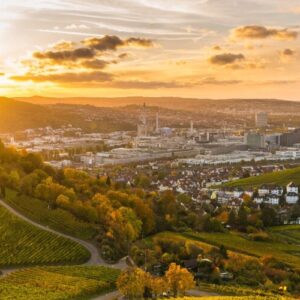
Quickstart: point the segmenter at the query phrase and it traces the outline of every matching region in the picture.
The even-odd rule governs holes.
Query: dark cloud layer
[[[90,69],[103,69],[108,65],[111,63],[104,60],[96,59],[93,60],[89,60],[82,62],[82,66],[85,68]]]
[[[223,53],[225,54],[215,55],[213,56],[209,59],[210,63],[217,65],[227,65],[232,64],[239,61],[245,60],[245,58],[243,54],[237,54],[227,53]]]
[[[264,39],[271,38],[283,40],[293,40],[297,38],[298,36],[298,32],[287,29],[282,29],[268,28],[263,26],[253,25],[248,25],[250,26],[246,26],[235,28],[233,31],[233,36],[234,38],[243,39]]]
[[[153,41],[149,40],[150,39],[135,38],[133,37],[123,40],[116,36],[105,36],[102,38],[90,38],[83,41],[83,44],[86,46],[99,51],[114,51],[121,47],[127,46],[142,47],[148,48],[149,47],[153,47],[154,45]]]
[[[31,74],[29,73],[24,75],[18,76],[12,76],[11,79],[18,81],[22,81],[45,82],[67,83],[100,82],[105,82],[109,81],[113,79],[112,75],[108,73],[97,71],[93,71],[95,72],[81,72],[77,73],[71,72],[51,74],[39,75],[35,74]]]
[[[59,62],[64,61],[76,61],[80,59],[89,59],[95,57],[96,53],[93,49],[89,48],[76,48],[78,49],[67,50],[57,51],[53,51],[37,52],[33,53],[33,57],[37,59],[50,59],[50,60]]]

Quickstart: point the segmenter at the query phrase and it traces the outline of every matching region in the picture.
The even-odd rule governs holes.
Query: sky
[[[154,96],[165,96],[221,99],[226,98],[274,98],[300,100],[300,0],[45,0],[0,0],[0,95],[13,97],[37,95],[59,97],[81,96],[88,97]]]

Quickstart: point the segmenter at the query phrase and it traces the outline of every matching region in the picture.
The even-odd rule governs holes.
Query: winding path
[[[76,242],[86,248],[91,254],[90,259],[83,265],[98,266],[103,266],[115,268],[123,270],[127,267],[126,261],[126,257],[122,259],[117,263],[113,265],[107,263],[102,259],[98,250],[96,246],[89,242],[70,236],[54,230],[46,226],[40,224],[34,221],[23,215],[15,209],[10,206],[1,199],[0,200],[0,205],[5,208],[14,215],[38,228]],[[115,299],[120,297],[119,291],[114,291],[106,294],[100,295],[91,299],[92,300],[108,300]],[[189,291],[189,295],[194,296],[214,296],[219,295],[214,293],[200,291],[196,290]],[[19,267],[14,267],[16,268],[1,269],[3,276],[23,268]]]
[[[98,266],[103,266],[116,268],[121,269],[127,268],[126,267],[125,259],[120,260],[118,264],[111,265],[107,263],[102,259],[96,246],[89,242],[70,236],[54,230],[46,226],[40,224],[34,221],[23,215],[15,209],[10,206],[1,199],[0,200],[0,205],[5,208],[14,215],[38,228],[76,242],[81,245],[85,248],[90,252],[90,259],[83,265]],[[5,275],[21,268],[15,267],[17,268],[10,268],[1,270]]]

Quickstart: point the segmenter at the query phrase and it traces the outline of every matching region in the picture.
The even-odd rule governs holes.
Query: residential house
[[[295,182],[290,182],[287,186],[287,194],[290,193],[295,193],[299,194],[299,190],[298,186],[293,183]]]
[[[296,204],[298,202],[299,198],[299,197],[298,193],[292,192],[290,192],[286,194],[286,200],[287,204]]]
[[[280,199],[280,197],[276,195],[270,194],[269,196],[268,194],[265,198],[264,203],[271,205],[279,205]]]
[[[256,196],[258,197],[254,197],[254,199],[253,199],[255,203],[260,204],[264,202],[265,198],[264,196]]]
[[[258,195],[260,196],[264,196],[270,193],[269,187],[265,186],[261,186],[258,190]]]

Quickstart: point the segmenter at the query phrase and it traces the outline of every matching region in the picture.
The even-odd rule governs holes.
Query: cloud
[[[206,77],[208,78],[204,78],[197,84],[202,85],[230,85],[239,84],[243,82],[240,80],[219,80],[214,77]]]
[[[112,75],[108,73],[97,71],[92,72],[77,72],[79,73],[71,72],[62,73],[48,74],[32,74],[28,73],[24,75],[16,76],[12,76],[11,79],[17,81],[30,81],[39,83],[42,82],[49,82],[62,83],[60,84],[67,83],[80,83],[89,82],[93,83],[98,82],[100,83],[110,81],[114,78]]]
[[[136,38],[132,37],[124,40],[116,36],[110,36],[106,35],[105,37],[99,38],[93,37],[95,38],[89,38],[83,41],[83,44],[88,47],[94,49],[98,51],[114,51],[118,49],[120,47],[130,46],[135,47],[143,47],[147,48],[155,46],[154,45],[153,41],[152,41],[148,39]]]
[[[245,56],[242,54],[235,54],[229,53],[225,53],[223,54],[215,55],[211,57],[210,58],[209,60],[211,64],[218,65],[228,65],[233,64],[237,62],[245,60]]]
[[[295,53],[295,51],[288,48],[286,49],[281,52],[282,57],[283,56],[293,56]]]
[[[65,29],[70,30],[87,29],[89,29],[89,27],[83,24],[77,24],[79,25],[75,24],[71,24],[66,26],[65,25]]]
[[[39,52],[34,52],[33,55],[34,58],[42,60],[43,59],[47,59],[58,62],[65,61],[76,61],[82,59],[89,59],[95,57],[96,53],[93,49],[89,48],[85,47],[87,48],[78,48],[70,50],[63,50]]]
[[[63,41],[65,40],[61,41],[53,45],[52,48],[55,50],[69,50],[73,49],[76,44],[74,42],[70,41]]]
[[[126,40],[125,41],[125,47],[126,45],[130,46],[141,47],[150,48],[154,46],[154,45],[153,41],[149,39],[135,38],[130,38]]]
[[[212,50],[216,51],[220,51],[223,49],[218,45],[216,45],[212,47]]]
[[[295,40],[298,36],[298,32],[287,29],[281,29],[269,28],[262,26],[255,25],[251,25],[247,26],[239,27],[232,30],[232,37],[235,39],[265,39],[270,38],[282,40]]]
[[[134,80],[130,81],[116,81],[111,84],[114,88],[127,89],[153,89],[172,88],[183,88],[191,86],[191,84],[184,83],[180,83],[175,81],[145,81]]]
[[[295,54],[295,51],[291,49],[287,48],[283,50],[284,51],[279,52],[280,59],[283,63],[287,63],[290,62],[290,61]]]
[[[92,59],[94,60],[89,60],[82,62],[82,66],[88,69],[104,69],[107,65],[111,64],[110,63],[104,60],[96,59]]]

